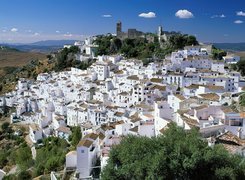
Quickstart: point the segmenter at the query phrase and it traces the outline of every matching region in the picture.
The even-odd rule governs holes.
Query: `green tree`
[[[245,91],[241,96],[240,94],[239,100],[239,104],[244,107],[245,107]]]
[[[198,41],[197,41],[195,36],[190,36],[192,35],[188,36],[186,41],[186,45],[198,45],[199,44]]]
[[[42,175],[40,174],[48,173],[51,171],[57,171],[62,169],[65,161],[65,156],[68,151],[68,144],[66,141],[66,140],[55,137],[51,137],[44,139],[44,143],[43,141],[44,146],[38,149],[37,148],[37,153],[36,160],[34,166],[34,175],[37,176]]]
[[[75,53],[73,54],[80,53],[80,48],[77,46],[71,46],[69,49],[69,53]]]
[[[29,168],[32,164],[33,163],[31,150],[30,147],[29,147],[24,143],[17,151],[15,155],[16,155],[16,162],[19,166],[22,169],[20,170],[25,170]]]
[[[97,44],[99,46],[98,48],[97,55],[108,55],[109,53],[109,49],[110,51],[111,44],[113,37],[112,35],[99,35],[93,43]]]
[[[3,132],[7,132],[10,127],[10,123],[6,122],[4,122],[1,126],[1,127],[3,131]]]
[[[28,180],[32,179],[31,176],[31,174],[27,171],[22,171],[18,174],[17,179],[20,180]]]
[[[71,139],[70,137],[71,141],[71,143],[75,148],[81,139],[82,137],[81,129],[80,126],[76,126],[78,127],[74,127],[72,130]]]
[[[206,142],[202,140],[197,130],[194,129],[188,132],[185,131],[174,124],[170,124],[168,129],[164,133],[163,135],[156,138],[152,138],[132,136],[125,137],[119,145],[113,147],[111,151],[110,151],[108,163],[102,172],[102,179],[161,179],[245,179],[245,168],[244,170],[245,163],[241,157],[235,155],[231,155],[221,146],[217,145],[213,148],[208,147]]]
[[[212,49],[212,55],[213,59],[222,60],[223,56],[226,56],[227,54],[227,52],[223,50],[217,48],[213,46]]]
[[[0,153],[0,168],[2,169],[7,163],[8,162],[7,157],[7,153],[3,150],[1,150]]]
[[[237,64],[237,70],[242,74],[240,75],[245,76],[245,58],[241,59]]]
[[[172,49],[174,50],[179,49],[183,49],[186,44],[186,37],[180,34],[178,34],[170,36],[169,40],[169,44]]]

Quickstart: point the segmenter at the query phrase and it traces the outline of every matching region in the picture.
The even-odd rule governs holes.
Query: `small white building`
[[[77,166],[77,151],[70,151],[70,152],[66,154],[66,168],[69,169],[75,169]]]
[[[29,127],[29,136],[31,140],[33,143],[37,143],[37,141],[43,138],[42,131],[37,124],[30,124]]]
[[[79,178],[86,178],[90,177],[90,175],[93,169],[93,165],[94,167],[96,162],[97,161],[99,149],[99,138],[97,134],[92,133],[87,135],[79,142],[79,143],[77,147],[77,170],[76,170],[79,175]]]
[[[232,55],[226,55],[228,56],[224,56],[223,59],[225,62],[225,63],[230,64],[235,64],[240,61],[240,56]]]

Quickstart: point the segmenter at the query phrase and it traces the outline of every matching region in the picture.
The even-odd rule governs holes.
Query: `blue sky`
[[[0,0],[0,42],[17,43],[22,43],[33,42],[41,40],[56,39],[82,39],[89,35],[101,34],[109,32],[115,34],[115,24],[119,19],[123,24],[123,30],[130,28],[136,28],[142,31],[155,32],[158,26],[162,25],[166,31],[179,31],[190,34],[196,35],[198,39],[203,42],[245,42],[245,0]]]

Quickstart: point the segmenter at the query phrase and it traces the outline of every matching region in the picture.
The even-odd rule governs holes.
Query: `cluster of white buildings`
[[[50,136],[56,136],[67,140],[71,133],[70,126],[81,126],[83,136],[75,151],[69,152],[66,156],[66,168],[75,169],[80,178],[86,178],[90,176],[92,171],[96,166],[96,162],[100,158],[102,170],[106,164],[111,146],[120,143],[122,136],[131,135],[153,137],[163,133],[170,122],[174,122],[185,129],[198,128],[204,138],[217,137],[228,131],[242,140],[245,136],[245,113],[234,112],[229,106],[234,101],[238,101],[239,94],[244,91],[245,81],[238,72],[231,72],[225,68],[225,61],[216,62],[210,59],[208,50],[199,46],[191,46],[177,52],[173,52],[170,58],[158,63],[151,63],[144,67],[142,61],[134,59],[124,59],[119,56],[102,56],[90,67],[86,71],[73,68],[69,71],[47,73],[39,74],[36,81],[32,81],[24,79],[19,80],[16,90],[0,97],[0,106],[16,107],[16,112],[11,115],[12,122],[30,123],[30,138],[35,144],[40,139]]]
[[[88,61],[90,59],[94,59],[96,56],[96,54],[98,47],[99,46],[94,43],[94,40],[96,40],[96,37],[92,36],[87,38],[83,41],[77,41],[72,45],[64,45],[64,48],[69,48],[73,46],[77,46],[80,50],[80,53],[76,54],[76,60],[81,61]]]

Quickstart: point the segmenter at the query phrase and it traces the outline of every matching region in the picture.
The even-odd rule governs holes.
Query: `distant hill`
[[[61,48],[66,44],[74,44],[75,40],[48,40],[44,41],[39,41],[34,43],[26,44],[0,44],[0,46],[8,46],[10,48],[16,49],[20,51],[30,52],[34,52],[47,53],[54,52]]]
[[[48,40],[44,41],[40,41],[33,43],[27,45],[43,46],[59,46],[63,47],[63,45],[68,44],[74,44],[75,42],[75,40]]]
[[[243,43],[213,43],[214,46],[218,48],[230,51],[245,51],[245,42]]]

